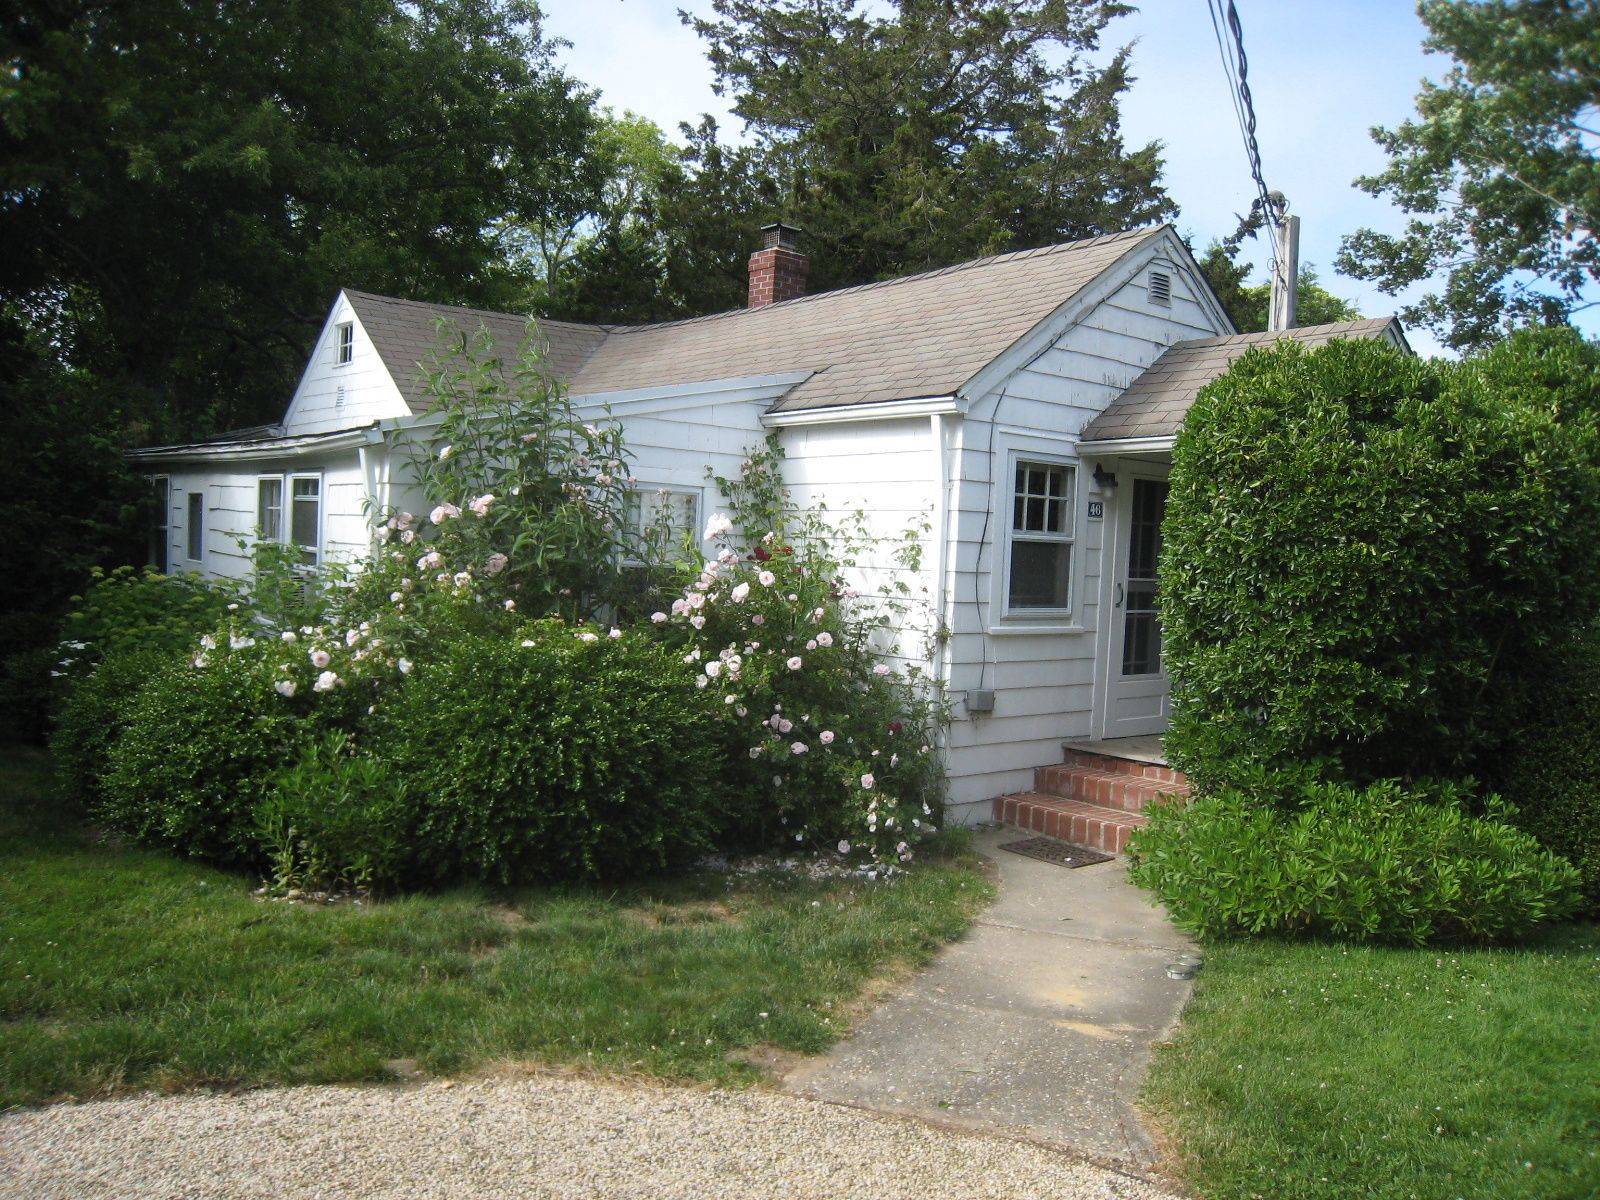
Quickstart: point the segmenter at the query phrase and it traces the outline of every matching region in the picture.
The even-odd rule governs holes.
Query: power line
[[[1274,260],[1279,256],[1279,249],[1272,194],[1265,181],[1257,133],[1257,120],[1248,79],[1248,62],[1243,43],[1242,25],[1234,0],[1206,0],[1231,98],[1257,195],[1252,207],[1266,229]]]

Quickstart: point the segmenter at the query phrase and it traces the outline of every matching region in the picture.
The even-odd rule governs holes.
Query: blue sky
[[[1341,237],[1360,225],[1395,231],[1403,224],[1402,213],[1350,186],[1356,175],[1380,169],[1384,158],[1367,133],[1373,124],[1396,124],[1411,114],[1419,79],[1443,72],[1444,61],[1421,53],[1422,27],[1409,0],[1236,0],[1243,26],[1266,181],[1286,194],[1302,220],[1302,259],[1317,266],[1326,284],[1373,316],[1390,312],[1398,303],[1366,284],[1333,275],[1332,262]],[[1131,145],[1157,139],[1165,145],[1166,185],[1182,209],[1178,224],[1198,245],[1230,231],[1254,193],[1204,0],[1145,0],[1136,13],[1111,25],[1108,45],[1134,41],[1134,84],[1123,105],[1125,133]],[[725,102],[711,91],[711,74],[698,39],[677,20],[676,8],[707,9],[694,0],[544,0],[548,31],[573,43],[563,56],[573,74],[601,91],[604,103],[651,117],[670,131],[703,112],[713,112],[734,132]],[[1436,349],[1432,340],[1416,331],[1412,344],[1424,354]],[[1264,274],[1265,247],[1246,244]]]

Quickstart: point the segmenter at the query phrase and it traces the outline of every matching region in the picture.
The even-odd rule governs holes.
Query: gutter
[[[1115,454],[1134,455],[1168,453],[1172,450],[1175,440],[1175,435],[1099,439],[1080,441],[1076,447],[1080,454],[1095,456]]]
[[[794,411],[773,411],[762,415],[762,423],[769,428],[781,428],[878,420],[902,419],[909,417],[964,413],[966,407],[953,394],[900,400],[873,402]]]
[[[351,430],[244,442],[208,444],[202,443],[148,447],[125,451],[124,458],[136,463],[225,462],[252,462],[381,444],[383,434],[378,422],[370,425]]]

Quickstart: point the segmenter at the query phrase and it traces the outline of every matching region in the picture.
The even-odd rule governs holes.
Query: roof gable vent
[[[1151,303],[1165,307],[1171,307],[1171,276],[1165,271],[1151,271],[1148,278],[1148,292]]]

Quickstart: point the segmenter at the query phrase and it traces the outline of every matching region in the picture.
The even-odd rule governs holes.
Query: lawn
[[[0,1109],[126,1089],[377,1080],[414,1070],[444,1074],[532,1062],[736,1085],[764,1077],[750,1061],[771,1050],[819,1052],[840,1036],[863,989],[875,980],[924,961],[944,942],[961,934],[992,892],[970,856],[954,849],[888,885],[768,874],[749,878],[710,873],[630,888],[526,890],[500,894],[466,890],[356,905],[306,906],[257,897],[255,880],[104,841],[49,799],[48,761],[10,752],[0,764]]]
[[[1254,1198],[1428,1200],[1600,1197],[1600,930],[1588,926],[1564,928],[1539,945],[1505,950],[1419,950],[1263,942],[1213,944],[1176,1042],[1157,1055],[1144,1099],[1175,1146],[1186,1180],[1207,1200]]]

